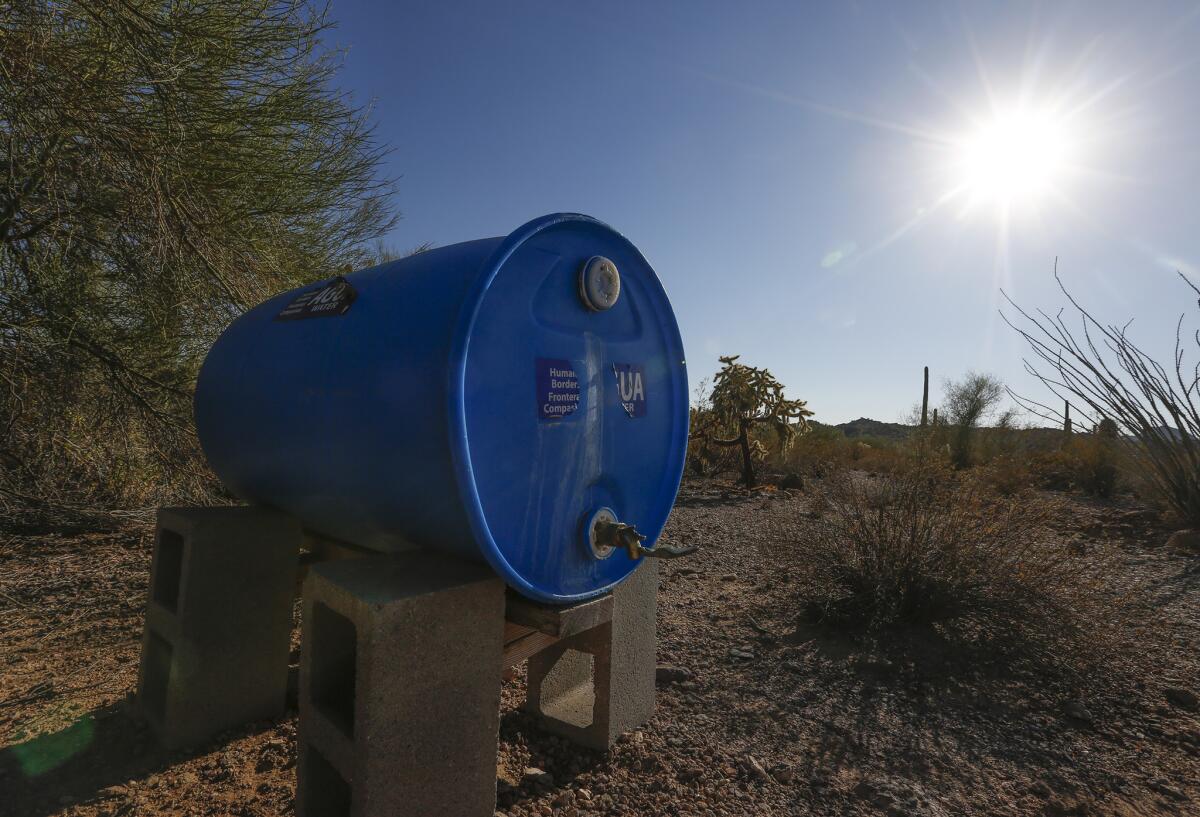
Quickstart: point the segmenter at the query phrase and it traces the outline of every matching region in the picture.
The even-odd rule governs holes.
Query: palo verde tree
[[[718,358],[724,367],[715,375],[711,399],[711,410],[720,431],[731,436],[712,438],[715,444],[725,446],[739,446],[742,457],[742,481],[749,488],[756,484],[754,469],[755,442],[750,439],[751,430],[757,425],[768,425],[775,431],[783,449],[789,447],[797,433],[805,433],[809,427],[806,418],[814,414],[806,406],[806,401],[785,399],[784,388],[768,370],[753,367],[737,362],[739,355]]]
[[[984,420],[993,415],[1003,398],[1005,391],[1003,383],[991,375],[971,372],[958,381],[947,381],[945,385],[945,405],[943,413],[944,421],[951,427],[950,446],[951,460],[956,468],[966,468],[972,464],[972,445],[976,429]],[[1002,419],[1002,425],[1009,425],[1012,417],[1006,414]]]
[[[191,427],[191,393],[199,361],[229,320],[269,295],[361,264],[370,257],[370,244],[394,225],[389,183],[378,176],[383,151],[374,141],[367,116],[332,85],[341,58],[320,43],[330,26],[322,10],[287,0],[215,0],[199,4],[123,0],[0,3],[0,31],[0,497],[116,504],[145,503],[201,491],[207,483]]]

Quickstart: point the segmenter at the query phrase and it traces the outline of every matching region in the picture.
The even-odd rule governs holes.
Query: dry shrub
[[[871,437],[850,439],[843,436],[838,430],[820,427],[798,439],[789,450],[780,454],[772,464],[777,470],[800,473],[818,478],[843,468],[851,468],[874,473],[890,473],[909,468],[914,455],[909,446],[895,441]]]
[[[1118,468],[1116,442],[1097,435],[1075,436],[1066,448],[1074,468],[1075,485],[1086,493],[1105,498],[1111,497],[1117,488],[1119,475]]]
[[[1084,555],[1048,538],[1043,510],[1026,496],[1009,498],[995,495],[983,479],[956,474],[944,466],[924,465],[877,480],[843,472],[827,481],[819,516],[796,554],[808,573],[805,591],[807,612],[822,622],[870,632],[897,625],[966,621],[987,632],[1010,635],[1048,634],[1058,637],[1084,628],[1095,618],[1096,590],[1105,572],[1105,562],[1094,554]]]
[[[1022,458],[1026,465],[1031,485],[1052,490],[1066,490],[1077,489],[1091,495],[1106,498],[1111,497],[1124,481],[1118,447],[1114,441],[1092,434],[1074,436],[1056,449],[1030,452]]]
[[[1045,489],[1066,491],[1075,487],[1076,471],[1075,466],[1068,452],[1064,448],[1055,450],[1034,452],[1029,455],[1027,463],[1033,485]]]
[[[1030,489],[1035,483],[1035,478],[1030,468],[1027,456],[1016,454],[1003,454],[993,459],[984,470],[984,477],[988,485],[998,494],[1005,497],[1012,497]]]

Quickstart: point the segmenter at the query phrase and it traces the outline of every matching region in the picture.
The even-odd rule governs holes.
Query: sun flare
[[[1063,123],[1050,114],[1025,110],[1015,110],[998,114],[982,124],[962,142],[959,160],[962,187],[973,203],[990,202],[1007,209],[1024,204],[1035,204],[1054,189],[1063,174],[1070,155],[1070,139]]]

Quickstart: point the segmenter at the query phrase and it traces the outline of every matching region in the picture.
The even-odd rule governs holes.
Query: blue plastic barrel
[[[588,544],[587,523],[602,508],[655,541],[663,528],[678,489],[687,445],[688,393],[682,343],[669,301],[653,269],[633,245],[609,226],[587,216],[559,213],[534,220],[507,236],[451,245],[281,294],[241,315],[214,344],[199,374],[195,400],[197,430],[210,466],[234,495],[288,512],[317,532],[386,553],[415,545],[487,561],[509,585],[537,601],[568,602],[598,595],[623,580],[637,565],[624,549],[601,554]]]

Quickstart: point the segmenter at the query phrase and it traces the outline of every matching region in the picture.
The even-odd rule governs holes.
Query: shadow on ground
[[[215,738],[211,743],[180,751],[166,750],[159,745],[142,720],[130,714],[127,703],[119,703],[94,710],[82,716],[67,728],[0,749],[0,789],[4,790],[5,813],[44,816],[57,813],[68,806],[92,801],[105,789],[141,779],[170,768],[184,760],[206,754],[234,740],[269,728],[269,723],[250,724]]]

